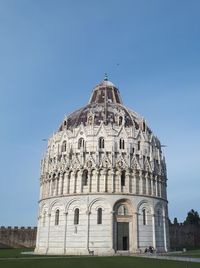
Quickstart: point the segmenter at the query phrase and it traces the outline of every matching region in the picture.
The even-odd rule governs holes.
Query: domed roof
[[[104,79],[100,84],[95,87],[93,91],[90,99],[89,104],[94,103],[105,103],[105,102],[109,103],[122,104],[122,100],[121,99],[119,90],[116,87],[112,82]]]
[[[134,125],[138,130],[139,126],[138,119],[142,119],[135,112],[131,111],[124,106],[118,88],[110,81],[106,78],[93,89],[88,105],[74,112],[65,118],[63,123],[60,128],[61,131],[63,128],[72,129],[82,124],[85,125],[99,125],[103,122],[106,125],[110,124],[115,125],[124,125],[125,127],[129,127]]]

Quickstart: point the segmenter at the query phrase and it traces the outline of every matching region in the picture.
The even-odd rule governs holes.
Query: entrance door
[[[129,250],[129,223],[125,222],[117,222],[117,250]]]
[[[123,236],[123,250],[128,250],[128,237],[127,236]]]

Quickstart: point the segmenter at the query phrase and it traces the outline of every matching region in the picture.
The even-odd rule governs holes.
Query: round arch
[[[113,218],[113,240],[114,250],[117,251],[126,251],[131,250],[129,249],[133,247],[133,241],[131,238],[133,235],[133,222],[134,208],[132,203],[130,199],[124,198],[123,198],[118,200],[113,204],[113,213],[114,211]]]
[[[54,200],[49,206],[49,208],[48,213],[51,214],[52,209],[57,206],[60,208],[58,209],[63,209],[64,211],[64,206],[63,202],[59,199],[58,200]]]
[[[137,213],[140,213],[140,210],[145,208],[150,211],[148,212],[151,214],[153,214],[154,210],[153,212],[153,207],[152,206],[149,202],[148,200],[143,200],[139,202],[137,206]]]
[[[130,215],[134,214],[134,207],[132,203],[129,199],[123,198],[124,199],[120,199],[115,202],[113,206],[113,211],[116,212],[116,210],[120,207],[118,206],[123,205],[127,206],[128,209],[130,213]]]
[[[99,197],[101,198],[96,198],[90,202],[89,206],[88,207],[89,212],[91,212],[91,209],[95,203],[100,202],[107,202],[106,203],[110,208],[111,209],[112,208],[110,204],[109,205],[109,201],[108,203],[107,200],[104,198],[103,198]]]
[[[71,200],[65,205],[65,213],[68,213],[69,209],[69,208],[73,203],[77,202],[79,205],[81,200],[79,199],[81,198],[75,198]]]

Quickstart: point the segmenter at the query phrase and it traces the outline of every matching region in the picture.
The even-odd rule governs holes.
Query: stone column
[[[41,191],[42,199],[44,198],[45,184],[43,180],[41,187]]]
[[[121,178],[121,171],[119,171],[117,172],[118,176],[118,186],[119,184],[118,188],[118,192],[122,192]]]
[[[47,240],[46,251],[46,255],[48,253],[49,249],[49,241],[50,231],[50,227],[51,215],[49,212],[48,217],[48,223],[47,236]]]
[[[166,198],[165,195],[165,182],[163,178],[162,183],[162,198],[166,199],[164,198]]]
[[[65,181],[64,185],[66,185],[66,189],[65,189],[64,193],[69,194],[69,190],[70,182],[69,174],[68,170],[65,174],[65,177],[64,181]]]
[[[156,192],[156,196],[158,196],[158,179],[156,175],[155,178],[155,182]]]
[[[62,174],[60,173],[57,179],[57,196],[60,195],[61,191],[62,179]]]
[[[48,183],[48,196],[46,197],[50,197],[51,193],[51,180],[49,180]]]
[[[116,170],[112,169],[111,176],[111,192],[114,193],[115,191],[115,171]]]
[[[110,235],[111,241],[110,239],[111,243],[111,248],[114,252],[115,248],[114,239],[114,217],[115,211],[111,211],[111,225],[110,223],[111,229]]]
[[[46,196],[46,192],[47,184],[46,179],[43,183],[43,198],[47,197]]]
[[[64,187],[64,173],[61,173],[60,177],[61,183],[60,191],[60,195],[63,195]]]
[[[130,172],[128,171],[127,170],[125,179],[127,183],[126,191],[127,189],[127,191],[125,192],[130,193]]]
[[[80,193],[84,192],[83,191],[83,171],[82,169],[79,173],[79,178],[78,178],[80,181]]]
[[[39,214],[38,219],[38,226],[36,240],[36,247],[37,251],[39,251],[40,243],[39,244],[40,238],[40,234],[41,224],[41,220],[42,218]]]
[[[133,215],[133,237],[132,235],[133,243],[133,247],[135,250],[136,251],[138,250],[139,246],[139,223],[138,214],[136,211]]]
[[[40,182],[40,199],[43,199],[43,184],[44,183]]]
[[[48,183],[46,179],[45,181],[44,193],[44,197],[45,199],[47,197],[47,193]]]
[[[136,172],[134,169],[133,174],[133,183],[132,181],[133,194],[136,194],[137,192],[137,181]]]
[[[89,239],[90,241],[90,216],[91,212],[88,210],[86,211],[87,217],[87,232],[86,247],[89,254],[90,254]]]
[[[100,173],[99,169],[97,170],[96,171],[96,181],[97,179],[96,188],[97,186],[96,191],[99,192],[100,184],[99,186],[99,181]]]
[[[88,188],[89,194],[91,191],[91,182],[92,184],[91,177],[91,170],[89,170],[88,173]]]
[[[51,196],[54,196],[55,190],[55,179],[52,179],[51,184]]]
[[[167,240],[166,227],[166,218],[164,214],[163,219],[163,224],[164,238],[164,246],[166,253],[168,249],[167,248]]]
[[[147,171],[145,175],[146,185],[146,195],[147,195],[151,194],[149,192],[149,175]]]
[[[65,222],[64,235],[64,239],[63,252],[65,256],[66,253],[66,245],[67,237],[66,239],[67,233],[67,218],[68,212],[67,212],[63,214],[65,215]]]
[[[113,236],[112,234],[113,238],[113,249],[116,254],[117,248],[117,222],[116,215],[115,211],[110,212],[112,213],[113,221],[113,226],[112,224],[113,228]]]
[[[152,214],[152,234],[153,246],[155,250],[156,248],[156,239],[155,224],[155,214]]]
[[[165,180],[164,185],[164,198],[167,199],[167,184]]]
[[[130,175],[129,179],[130,183],[129,188],[129,193],[133,193],[133,173],[130,169]]]
[[[58,196],[59,190],[60,177],[59,179],[60,174],[56,179],[56,188],[55,195]]]
[[[160,176],[160,186],[159,184],[160,188],[160,197],[163,197],[162,189],[163,187],[162,188],[163,184],[162,186],[162,180]]]
[[[104,169],[104,192],[107,192],[107,171],[108,170]]]
[[[153,185],[154,187],[153,180],[153,176],[154,175],[150,174],[150,178],[151,188],[151,196],[155,195],[154,194],[154,188]]]
[[[128,193],[130,193],[130,174],[128,170],[126,170],[125,177],[125,185],[124,189],[125,187],[125,192]]]
[[[50,195],[48,196],[52,196],[53,192],[53,179],[51,177],[50,184]]]
[[[77,172],[76,171],[72,172],[73,176],[72,175],[74,182],[74,187],[73,192],[76,193],[76,189],[77,179]]]
[[[142,171],[140,171],[139,176],[140,183],[139,184],[139,192],[142,196],[143,192],[143,176]]]

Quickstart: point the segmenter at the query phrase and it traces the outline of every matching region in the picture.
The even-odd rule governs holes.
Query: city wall
[[[20,227],[22,228],[17,227],[11,228],[13,227],[6,227],[2,226],[1,228],[0,226],[0,248],[9,248],[7,247],[17,248],[21,247],[34,248],[36,243],[36,237],[37,229],[35,226],[34,228],[28,227]]]
[[[192,248],[200,248],[200,225],[183,224],[181,223],[179,224],[169,224],[170,239],[170,243],[171,249],[177,250],[185,248],[187,249]]]
[[[6,227],[2,226],[0,229],[0,248],[9,248],[7,247],[17,248],[21,247],[34,248],[36,243],[36,239],[37,227],[13,227],[15,228],[10,227]],[[169,224],[170,238],[170,243],[171,249],[175,250],[179,250],[185,248],[200,248],[200,225],[178,224]]]

